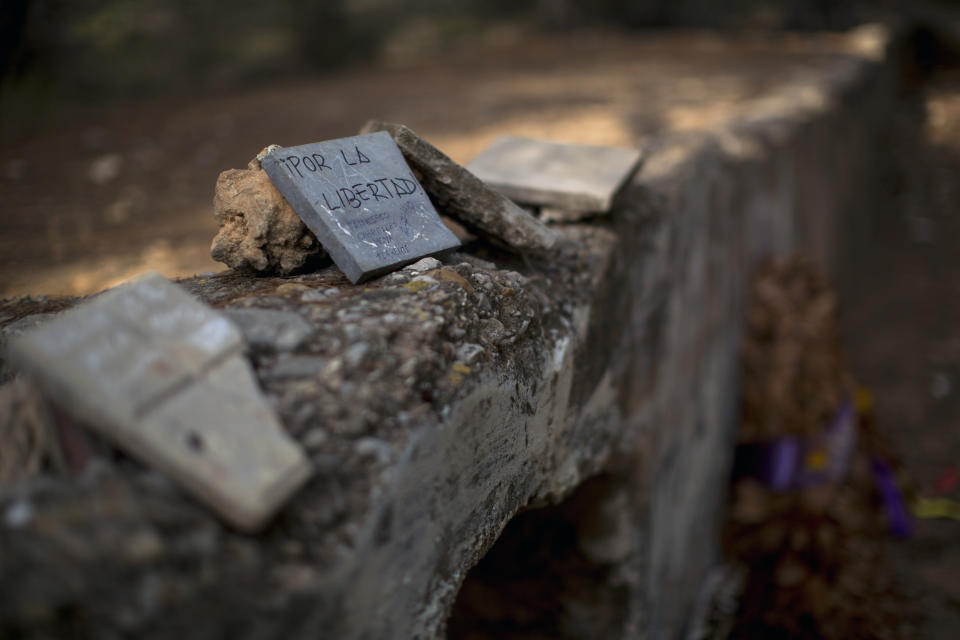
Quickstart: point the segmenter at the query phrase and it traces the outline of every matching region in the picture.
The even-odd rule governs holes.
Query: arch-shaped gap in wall
[[[635,533],[629,495],[623,479],[613,474],[600,474],[585,481],[567,498],[559,504],[521,512],[509,522],[494,545],[469,573],[462,584],[447,624],[447,639],[452,640],[513,640],[537,638],[565,639],[621,637],[628,618],[629,588],[625,569],[635,551]]]

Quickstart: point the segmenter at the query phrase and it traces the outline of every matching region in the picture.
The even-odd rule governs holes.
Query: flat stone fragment
[[[405,126],[377,121],[370,121],[363,127],[362,132],[386,131],[393,137],[410,166],[419,174],[424,187],[444,213],[460,221],[472,231],[514,251],[545,250],[552,248],[560,238],[558,234],[501,194],[487,187],[478,177],[452,160],[438,149]]]
[[[424,189],[417,181],[393,140],[385,133],[375,133],[286,148],[275,148],[262,159],[261,164],[275,185],[349,279],[355,283],[392,270],[423,257],[459,246],[459,241],[440,219]]]
[[[257,529],[310,474],[310,465],[298,446],[287,436],[260,391],[245,356],[243,336],[231,322],[158,274],[151,274],[100,295],[11,340],[8,350],[11,361],[20,369],[32,374],[49,397],[132,455],[172,476],[197,498],[209,504],[236,527],[247,530]]]
[[[466,167],[492,188],[519,203],[540,206],[549,210],[551,220],[578,219],[585,215],[608,212],[617,193],[636,170],[641,159],[639,150],[568,144],[508,136],[498,138]]]

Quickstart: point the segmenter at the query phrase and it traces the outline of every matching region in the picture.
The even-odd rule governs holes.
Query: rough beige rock
[[[325,257],[324,249],[273,184],[261,167],[259,158],[267,151],[268,147],[249,163],[247,169],[233,169],[222,172],[216,183],[214,199],[214,215],[220,227],[211,247],[211,257],[235,269],[288,274],[302,270],[310,263]]]

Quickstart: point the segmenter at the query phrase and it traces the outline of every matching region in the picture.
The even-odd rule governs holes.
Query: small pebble
[[[439,268],[442,266],[440,261],[432,257],[426,257],[403,268],[404,271],[418,272],[434,270]]]
[[[323,428],[315,427],[306,432],[302,438],[301,443],[303,447],[309,451],[320,449],[329,439],[329,435]]]
[[[32,519],[34,515],[34,508],[32,504],[28,499],[20,498],[12,502],[7,508],[4,513],[4,523],[10,528],[20,528],[26,526]]]
[[[385,463],[389,461],[391,456],[391,448],[388,442],[381,439],[372,437],[362,437],[354,445],[355,452],[362,457],[369,458],[376,458],[378,462]]]

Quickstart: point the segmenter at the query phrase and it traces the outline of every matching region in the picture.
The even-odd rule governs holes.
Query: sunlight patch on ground
[[[539,115],[526,115],[509,119],[463,133],[433,136],[431,141],[459,163],[467,163],[491,143],[498,136],[509,135],[571,143],[623,147],[632,147],[634,137],[621,116],[605,106],[583,108],[572,111]]]
[[[11,296],[42,293],[52,296],[79,296],[91,294],[114,286],[150,271],[157,271],[170,278],[185,277],[206,272],[224,270],[224,265],[214,262],[209,256],[209,245],[192,243],[174,247],[168,240],[157,240],[138,255],[113,255],[100,258],[92,257],[83,261],[61,265],[35,272],[19,274],[5,284],[4,296]]]

